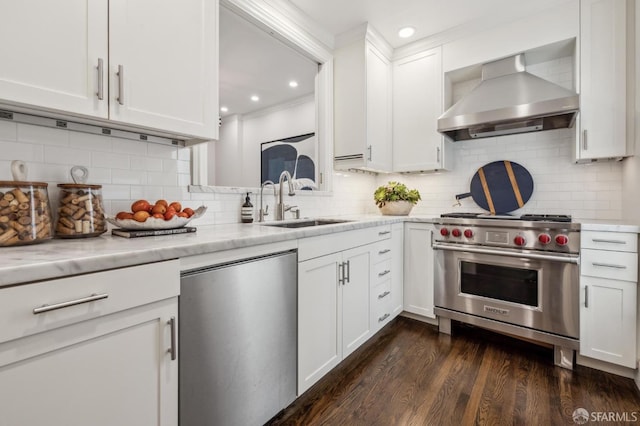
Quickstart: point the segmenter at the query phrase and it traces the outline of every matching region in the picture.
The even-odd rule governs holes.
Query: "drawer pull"
[[[386,270],[377,274],[379,275],[377,276],[381,277],[386,275],[390,273],[392,271],[388,270]]]
[[[378,295],[378,299],[382,299],[391,293],[389,292],[391,291],[386,291],[383,293]]]
[[[602,243],[621,244],[627,244],[627,242],[623,240],[602,239],[601,239],[593,238],[592,241],[598,243]]]
[[[171,345],[169,349],[167,351],[171,356],[171,360],[176,360],[177,356],[176,343],[176,319],[175,317],[171,317],[171,319],[166,323],[170,326],[171,340]]]
[[[93,294],[87,297],[82,298],[65,302],[63,302],[51,305],[43,305],[39,307],[33,309],[33,314],[39,314],[72,306],[91,302],[108,298],[107,292],[102,294]]]
[[[385,313],[384,315],[378,318],[378,322],[381,322],[387,319],[390,315],[389,313]]]
[[[623,265],[610,264],[602,263],[592,262],[592,265],[596,267],[602,267],[618,269],[625,269],[628,267]]]
[[[98,89],[96,94],[98,99],[103,101],[104,97],[104,84],[103,80],[104,76],[104,62],[102,58],[98,58],[97,72],[98,74]]]
[[[391,231],[382,231],[377,234],[380,236],[382,236],[387,235],[391,233]]]
[[[125,100],[124,93],[124,69],[123,65],[118,65],[118,70],[116,74],[118,78],[118,95],[116,99],[119,105],[124,105]]]
[[[588,286],[585,286],[584,292],[585,300],[584,304],[585,308],[588,308]]]
[[[390,252],[392,250],[388,249],[383,249],[385,250],[381,250],[377,253],[380,255],[382,255]]]

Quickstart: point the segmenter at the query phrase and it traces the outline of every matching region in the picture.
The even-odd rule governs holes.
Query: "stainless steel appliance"
[[[451,333],[450,321],[455,320],[555,345],[555,364],[572,369],[575,349],[579,349],[579,269],[578,265],[580,241],[579,224],[573,223],[569,216],[484,216],[476,214],[463,214],[462,217],[441,217],[436,225],[438,230],[434,236],[433,247],[436,251],[435,292],[435,312],[440,318],[441,332]]]
[[[180,426],[220,425],[262,425],[295,399],[297,378],[297,257],[295,252],[285,252],[222,265],[188,271],[182,274],[179,308],[180,392]]]

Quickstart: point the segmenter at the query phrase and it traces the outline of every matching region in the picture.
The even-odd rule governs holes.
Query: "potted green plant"
[[[413,207],[421,198],[419,191],[416,189],[409,189],[403,184],[399,182],[391,181],[385,185],[378,187],[374,193],[374,199],[382,214],[385,215],[408,215]]]

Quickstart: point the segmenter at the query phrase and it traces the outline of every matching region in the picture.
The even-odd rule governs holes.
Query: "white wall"
[[[259,186],[261,182],[261,143],[272,141],[314,132],[316,127],[315,118],[315,101],[312,95],[286,104],[242,116],[225,117],[220,131],[220,140],[211,144],[209,150],[210,154],[209,181],[209,185],[226,186]]]

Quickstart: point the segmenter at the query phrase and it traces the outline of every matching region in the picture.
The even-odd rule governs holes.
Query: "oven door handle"
[[[432,248],[439,250],[447,250],[482,254],[504,256],[540,260],[553,261],[558,262],[578,264],[579,258],[578,256],[562,256],[547,254],[514,252],[484,248],[464,246],[464,247],[433,242]]]

